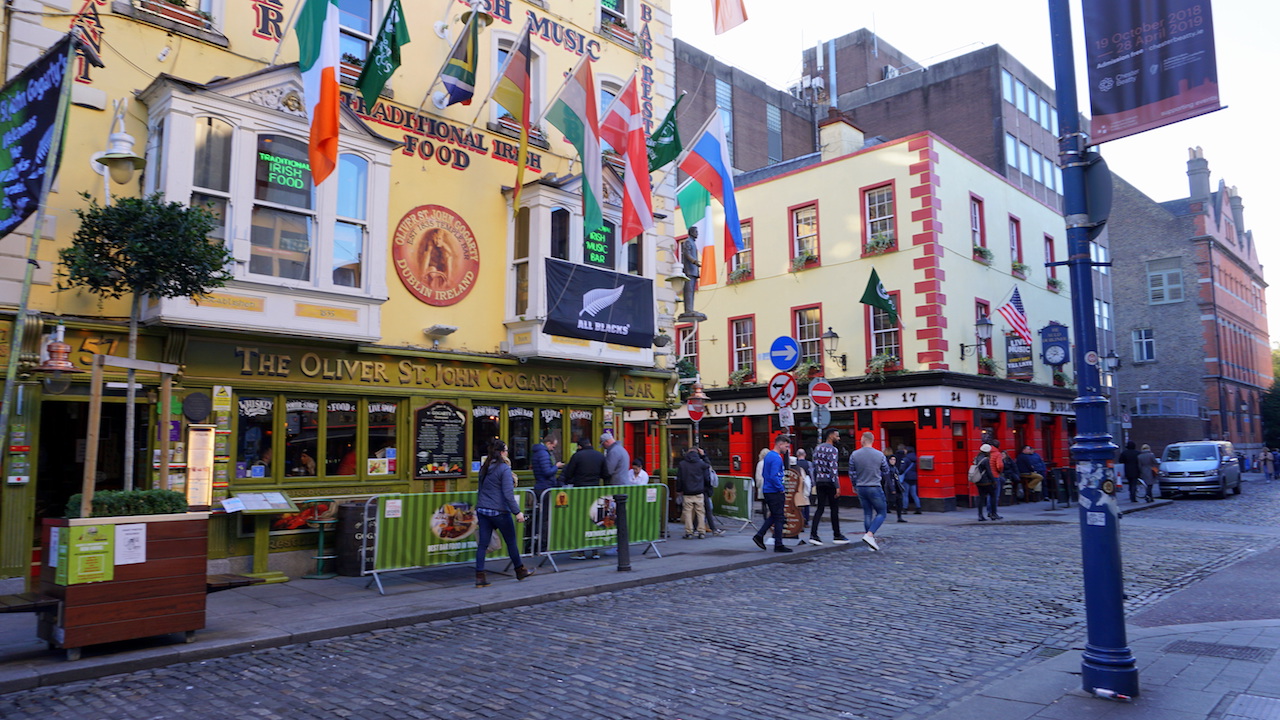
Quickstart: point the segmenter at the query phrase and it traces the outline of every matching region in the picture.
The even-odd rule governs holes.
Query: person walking
[[[816,510],[813,516],[808,543],[815,546],[824,544],[819,537],[818,528],[827,505],[831,507],[831,526],[834,544],[846,544],[850,541],[841,534],[837,500],[839,496],[839,481],[838,472],[839,453],[836,443],[839,439],[839,429],[827,429],[824,441],[815,448],[812,462]]]
[[[485,570],[485,559],[493,533],[496,529],[501,536],[515,570],[517,580],[522,580],[533,574],[533,570],[526,568],[521,557],[513,521],[523,523],[525,518],[514,493],[516,481],[509,462],[507,445],[502,441],[496,438],[492,443],[481,468],[476,507],[478,531],[475,566],[477,588],[490,586]]]
[[[768,447],[760,449],[754,473],[754,484],[756,497],[761,503],[761,512],[762,518],[767,518],[769,514],[769,507],[763,496],[764,478],[763,480],[764,459],[770,451]]]
[[[705,515],[704,495],[706,491],[708,464],[703,458],[698,448],[690,448],[677,466],[677,488],[682,495],[682,517],[685,528],[684,539],[703,539],[707,530]]]
[[[904,509],[914,503],[914,514],[922,514],[921,502],[918,490],[918,457],[914,446],[907,446],[905,455],[900,464],[904,493],[903,501]]]
[[[1130,502],[1137,502],[1137,481],[1140,476],[1140,468],[1138,462],[1139,453],[1134,442],[1129,441],[1119,456],[1118,460],[1123,466],[1124,482],[1128,484]]]
[[[874,448],[874,435],[870,432],[864,432],[861,437],[861,447],[850,454],[849,463],[849,473],[855,484],[856,489],[864,514],[864,526],[865,532],[861,539],[872,551],[878,551],[880,547],[873,533],[882,526],[887,514],[886,500],[882,485],[882,479],[888,472],[888,466],[884,453]]]
[[[629,454],[623,445],[615,440],[612,433],[607,431],[600,436],[601,445],[605,458],[605,477],[607,484],[617,486],[630,484],[631,479],[630,467],[631,463]]]
[[[723,535],[725,531],[717,527],[714,517],[714,510],[713,495],[719,484],[719,477],[707,459],[705,449],[699,447],[697,448],[703,459],[707,463],[706,474],[706,480],[704,496],[704,511],[706,526],[710,533],[718,536]]]
[[[1274,466],[1272,454],[1269,448],[1264,448],[1259,455],[1259,466],[1260,470],[1263,474],[1265,479],[1271,480],[1274,473]]]
[[[898,523],[904,523],[909,522],[902,518],[903,510],[903,487],[898,467],[898,458],[896,454],[887,455],[888,471],[882,481],[882,487],[885,493],[888,508],[896,513]]]
[[[1153,502],[1153,492],[1156,479],[1155,471],[1158,467],[1159,462],[1148,444],[1142,444],[1137,459],[1139,467],[1139,477],[1145,486],[1145,500],[1149,503]]]
[[[989,446],[987,454],[993,484],[992,489],[991,503],[988,513],[988,519],[995,520],[1000,520],[1004,518],[998,514],[997,510],[1003,491],[1005,479],[1005,456],[1000,450],[1000,443],[998,439],[992,438],[985,444]]]
[[[766,549],[764,536],[772,527],[774,542],[774,552],[789,553],[794,551],[783,544],[783,532],[786,520],[785,515],[784,481],[786,462],[783,456],[789,453],[790,445],[790,437],[781,433],[775,440],[774,448],[765,454],[761,471],[764,502],[769,510],[768,516],[764,521],[760,530],[753,536],[753,540],[760,549]]]
[[[997,485],[996,480],[998,473],[992,466],[992,458],[1000,454],[988,443],[983,443],[979,449],[979,454],[975,460],[974,464],[977,468],[977,474],[974,483],[978,491],[978,521],[984,521],[989,518],[984,516],[984,508],[993,521],[1001,518],[996,512],[997,500],[995,493]]]

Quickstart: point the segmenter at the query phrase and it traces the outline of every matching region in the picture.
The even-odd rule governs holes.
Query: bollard
[[[627,503],[629,496],[625,494],[618,494],[613,496],[616,506],[617,548],[617,571],[622,572],[631,571],[629,533],[627,515]]]

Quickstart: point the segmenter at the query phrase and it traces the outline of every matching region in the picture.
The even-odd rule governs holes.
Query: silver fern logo
[[[612,335],[627,336],[630,332],[630,323],[624,324],[607,323],[595,320],[583,319],[582,315],[588,315],[593,318],[603,311],[616,303],[621,297],[625,290],[625,286],[621,286],[612,289],[602,288],[585,292],[582,298],[582,309],[579,313],[577,324],[578,329]]]
[[[616,303],[624,292],[625,287],[620,286],[613,289],[597,289],[589,291],[583,295],[582,301],[583,307],[579,314],[579,318],[584,314],[594,317],[600,312]]]

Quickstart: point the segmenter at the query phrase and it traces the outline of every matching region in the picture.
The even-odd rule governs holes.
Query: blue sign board
[[[774,340],[771,346],[769,356],[772,363],[778,370],[785,372],[795,368],[799,361],[800,351],[798,342],[790,336],[781,336]]]

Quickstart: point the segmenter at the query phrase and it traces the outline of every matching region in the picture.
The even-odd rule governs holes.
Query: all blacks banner
[[[1084,0],[1083,9],[1092,117],[1091,145],[1136,134],[1220,109],[1210,0]]]
[[[651,346],[655,333],[654,300],[653,283],[651,279],[594,268],[547,257],[546,264],[547,316],[542,331],[551,335],[599,341],[642,348]]]

